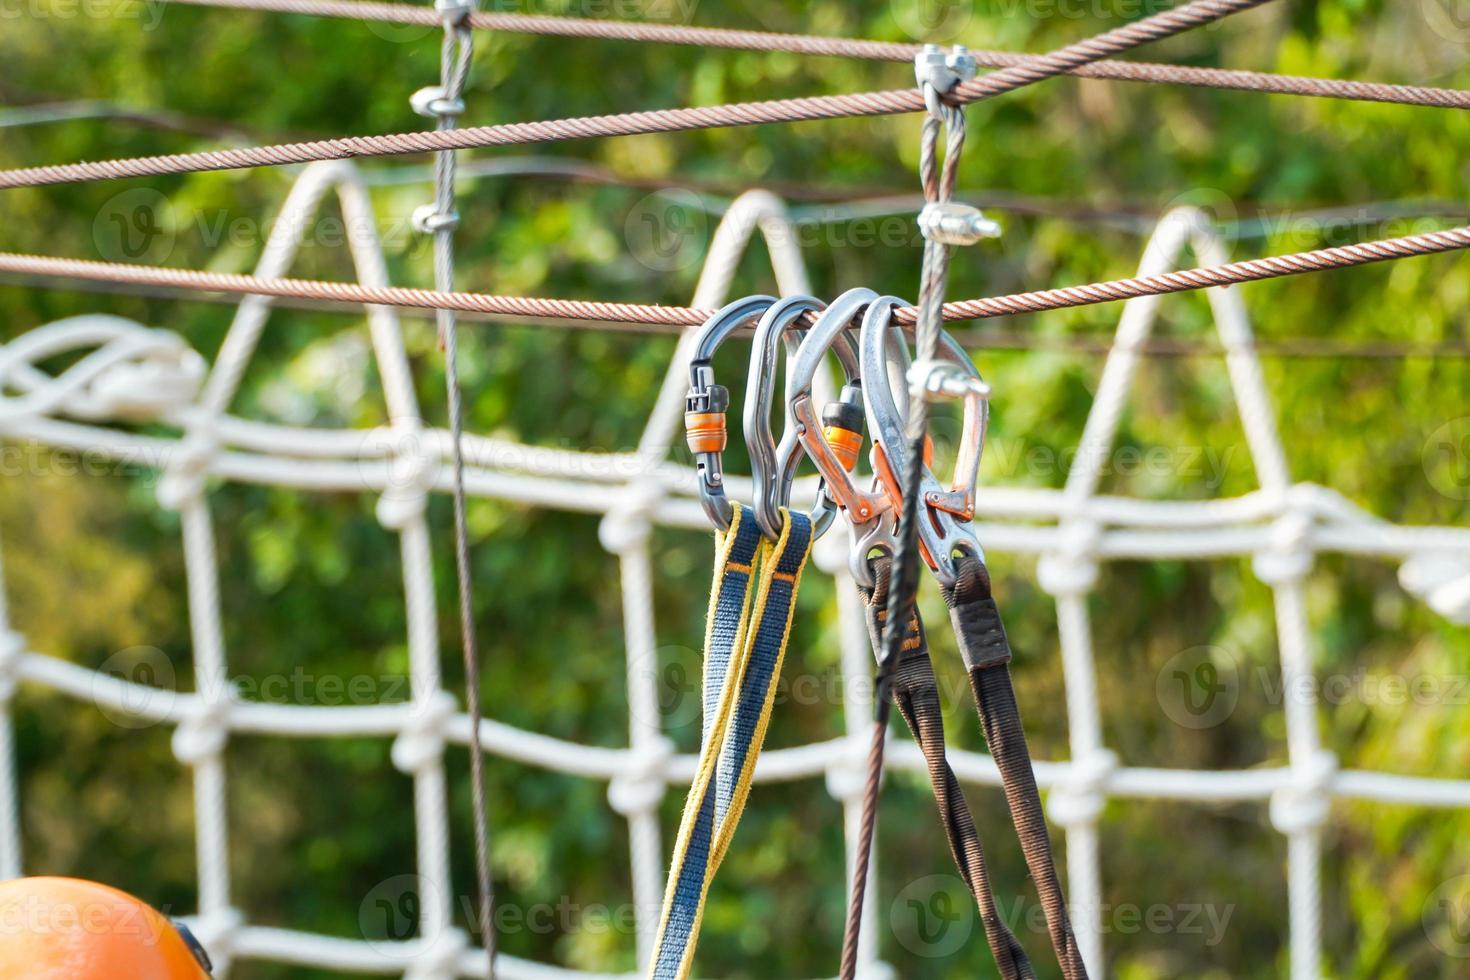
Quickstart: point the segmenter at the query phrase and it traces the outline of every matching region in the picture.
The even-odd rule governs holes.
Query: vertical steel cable
[[[496,945],[493,923],[493,893],[489,857],[489,827],[481,740],[480,664],[473,610],[473,588],[467,527],[463,445],[464,411],[457,364],[458,356],[457,316],[454,310],[437,310],[437,324],[444,353],[448,409],[452,445],[454,530],[460,624],[465,674],[466,704],[470,725],[468,744],[471,781],[479,928],[487,959],[487,977],[494,980]],[[441,88],[435,103],[439,131],[455,129],[473,55],[473,32],[468,23],[469,5],[440,6],[444,17],[444,35],[441,51]],[[456,151],[448,150],[435,154],[435,198],[432,212],[421,217],[421,226],[433,233],[435,281],[437,291],[454,290],[454,233],[458,223],[455,202]]]
[[[841,980],[855,980],[858,949],[882,772],[885,741],[890,714],[893,670],[898,663],[907,625],[916,612],[919,565],[917,525],[929,403],[921,393],[911,391],[904,433],[908,441],[909,467],[900,477],[904,481],[892,586],[889,591],[874,703],[875,716],[867,761],[861,819],[845,930],[840,973]],[[951,199],[965,140],[965,115],[962,107],[939,103],[926,117],[921,136],[920,174],[926,202],[943,204]],[[951,247],[926,235],[916,330],[916,368],[932,364],[937,351],[942,321],[942,305]],[[937,154],[941,125],[947,132],[946,155],[941,169]]]

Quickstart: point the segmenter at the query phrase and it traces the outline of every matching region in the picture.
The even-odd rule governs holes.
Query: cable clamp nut
[[[926,44],[915,57],[915,74],[917,82],[924,94],[926,105],[932,115],[938,117],[942,115],[939,96],[947,92],[959,83],[975,78],[978,70],[976,60],[965,45],[954,45],[948,53],[938,44]]]
[[[410,96],[410,105],[415,113],[428,118],[449,117],[458,117],[465,112],[464,100],[448,98],[446,88],[440,85],[422,87]]]
[[[438,212],[436,204],[430,203],[416,208],[411,215],[411,224],[419,232],[425,234],[432,234],[441,230],[457,228],[461,217],[456,210],[446,213]]]
[[[954,202],[929,202],[919,213],[918,226],[925,239],[949,246],[967,246],[975,244],[985,238],[999,237],[1002,229],[996,222],[984,216],[980,210],[972,206]]]
[[[992,390],[989,384],[967,371],[959,365],[947,361],[917,360],[908,368],[907,377],[911,395],[931,402],[962,399],[968,397],[989,398]]]

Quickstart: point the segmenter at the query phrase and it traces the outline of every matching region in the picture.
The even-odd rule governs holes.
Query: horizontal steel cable
[[[463,312],[533,318],[686,326],[705,322],[714,310],[658,305],[507,296],[398,287],[371,287],[358,284],[184,270],[35,255],[0,252],[0,273],[54,277],[185,289],[194,291],[268,295],[287,298],[432,309],[451,309]],[[946,303],[943,307],[943,319],[951,322],[1037,312],[1249,282],[1470,248],[1470,225],[1453,229],[1133,278]],[[911,326],[917,320],[915,307],[902,307],[894,313],[898,323]]]
[[[789,99],[422,132],[338,138],[318,141],[17,169],[0,171],[0,189],[84,181],[304,163],[321,160],[398,154],[754,124],[916,112],[926,108],[919,89],[898,90]],[[1260,5],[1269,0],[1194,0],[1190,2],[954,87],[946,98],[962,104],[994,97],[1149,42],[1167,37]]]
[[[475,12],[470,19],[475,28],[515,33],[675,44],[903,62],[911,61],[922,45],[917,44],[757,31],[493,12]],[[1327,79],[1315,77],[1142,62],[1102,61],[1069,69],[1067,74],[1107,80],[1157,83],[1326,98],[1448,108],[1470,109],[1470,92],[1455,89]],[[430,8],[368,0],[174,0],[185,5],[266,11],[429,26],[438,24],[438,14]],[[1024,64],[1038,57],[1030,54],[981,49],[971,51],[981,67],[1006,68]]]
[[[1279,359],[1308,360],[1383,361],[1414,359],[1470,360],[1470,345],[1456,341],[1408,343],[1360,338],[1345,339],[1307,336],[1257,337],[1254,346],[1258,355]],[[949,331],[964,348],[995,351],[1040,352],[1089,357],[1106,356],[1113,347],[1113,335],[1073,334],[1042,336],[1018,330],[990,328]],[[109,281],[73,279],[65,285],[66,290],[112,296],[234,305],[239,301],[229,294],[198,292],[185,288]],[[545,316],[536,320],[535,328],[560,328],[647,337],[678,337],[684,329],[680,324],[574,320]],[[1149,356],[1175,358],[1218,357],[1227,352],[1223,346],[1203,340],[1163,337],[1141,341],[1136,349]],[[310,313],[361,314],[360,303],[278,296],[273,308]],[[505,327],[528,326],[509,316],[460,310],[460,320]],[[0,271],[0,283],[36,289],[51,287],[51,279],[43,275],[21,275]],[[400,307],[400,316],[431,322],[435,310],[415,307]]]

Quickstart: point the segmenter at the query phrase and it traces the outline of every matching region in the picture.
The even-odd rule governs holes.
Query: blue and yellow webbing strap
[[[707,626],[704,677],[705,716],[699,766],[684,810],[672,860],[654,957],[650,967],[650,980],[685,980],[689,974],[709,884],[726,853],[747,798],[754,767],[766,732],[789,633],[800,576],[810,553],[813,537],[810,520],[800,514],[787,514],[781,537],[774,544],[762,536],[750,508],[738,507],[728,530],[717,536],[715,575]]]

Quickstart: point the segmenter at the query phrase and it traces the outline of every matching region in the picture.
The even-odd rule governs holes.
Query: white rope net
[[[444,759],[447,746],[467,743],[469,723],[442,685],[425,499],[448,488],[448,436],[421,421],[395,310],[370,306],[367,317],[392,426],[374,432],[309,430],[253,421],[228,414],[231,402],[271,310],[270,298],[244,299],[212,368],[178,336],[105,315],[50,323],[0,347],[0,437],[122,459],[164,461],[157,501],[180,514],[197,691],[158,698],[141,686],[48,656],[10,628],[0,587],[0,877],[24,872],[10,706],[21,681],[174,728],[173,752],[194,775],[199,907],[191,922],[225,977],[232,961],[260,960],[432,980],[485,975],[485,964],[453,922]],[[983,488],[975,529],[989,551],[1037,555],[1039,583],[1057,602],[1072,758],[1035,763],[1051,819],[1063,829],[1074,923],[1092,975],[1104,975],[1099,819],[1109,798],[1262,803],[1288,842],[1291,977],[1314,980],[1322,975],[1321,833],[1334,798],[1470,809],[1470,782],[1341,769],[1320,743],[1315,707],[1298,681],[1312,677],[1314,655],[1302,584],[1317,554],[1333,552],[1400,562],[1403,586],[1451,620],[1470,622],[1470,528],[1396,526],[1371,516],[1328,488],[1291,481],[1238,289],[1208,291],[1260,489],[1241,497],[1205,502],[1157,502],[1098,495],[1099,482],[1160,297],[1128,302],[1064,490]],[[320,491],[376,493],[378,520],[400,538],[412,695],[405,703],[326,707],[242,701],[229,684],[207,479]],[[1289,764],[1239,772],[1122,766],[1103,743],[1088,603],[1101,563],[1113,560],[1217,559],[1246,555],[1275,596]],[[524,764],[608,783],[609,805],[629,821],[639,962],[649,955],[666,866],[658,812],[666,792],[679,793],[693,775],[695,758],[676,753],[659,724],[650,532],[655,525],[706,529],[690,469],[666,459],[679,424],[689,348],[681,342],[636,452],[615,454],[552,450],[472,435],[466,438],[468,494],[555,509],[602,512],[601,545],[620,560],[629,701],[628,748],[575,744],[486,719],[480,733],[486,752]],[[313,739],[391,737],[393,765],[413,777],[421,903],[416,938],[395,943],[254,926],[232,906],[223,754],[235,732]],[[810,291],[781,202],[760,191],[737,200],[714,235],[693,305],[712,308],[723,300],[745,246],[757,229],[765,235],[781,293]],[[868,707],[849,703],[844,738],[764,752],[754,776],[758,783],[821,777],[845,809],[850,858],[860,803]],[[274,278],[288,272],[303,228],[329,192],[337,194],[347,227],[374,229],[368,196],[351,163],[329,161],[305,168],[276,222],[255,274]],[[818,546],[818,572],[835,576],[843,672],[851,678],[868,678],[873,661],[839,533]],[[1141,276],[1170,270],[1187,244],[1208,264],[1228,259],[1202,214],[1185,209],[1166,216],[1143,254]],[[363,284],[387,285],[386,267],[375,237],[353,234],[352,256]],[[603,976],[503,956],[497,971],[509,980]],[[999,776],[987,755],[955,751],[952,762],[962,781],[995,787]],[[877,957],[872,901],[861,956],[865,978],[892,975]],[[903,740],[889,753],[892,767],[924,772],[918,747]],[[161,421],[179,433],[176,439],[139,435],[109,422]],[[54,377],[36,366],[59,354],[88,352]]]

